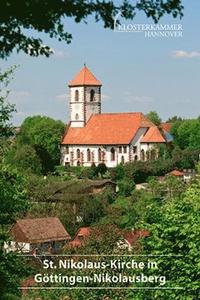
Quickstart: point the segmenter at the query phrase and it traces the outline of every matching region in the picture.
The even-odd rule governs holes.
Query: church
[[[61,142],[61,165],[80,166],[90,167],[93,163],[97,165],[101,163],[105,163],[107,167],[114,167],[121,163],[123,163],[140,160],[144,161],[149,159],[154,160],[159,156],[158,145],[164,144],[170,141],[170,137],[166,127],[159,128],[154,124],[141,112],[117,113],[101,113],[101,90],[102,84],[92,73],[85,64],[80,72],[69,82],[70,98],[69,102],[70,114],[70,121],[66,128],[64,135]]]

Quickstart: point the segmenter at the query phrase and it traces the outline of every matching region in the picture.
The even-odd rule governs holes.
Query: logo
[[[124,20],[122,12],[120,11],[114,18],[114,32],[121,33],[141,33],[147,38],[179,38],[183,37],[183,25],[179,23],[164,23],[166,24],[158,23],[156,24],[152,23],[131,23],[125,20]]]

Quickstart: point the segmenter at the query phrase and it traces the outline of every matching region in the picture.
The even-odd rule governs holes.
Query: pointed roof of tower
[[[69,86],[84,86],[82,85],[91,86],[99,86],[103,85],[101,83],[92,73],[86,66],[84,63],[84,66],[78,74],[69,82]]]

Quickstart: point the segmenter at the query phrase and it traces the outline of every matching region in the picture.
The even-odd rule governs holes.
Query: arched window
[[[102,152],[100,148],[98,150],[98,161],[101,161],[102,159]]]
[[[80,159],[80,149],[77,149],[76,153],[77,151],[77,159]]]
[[[79,91],[77,90],[75,90],[75,101],[78,102],[79,100]]]
[[[119,146],[119,153],[122,153],[122,146]]]
[[[156,153],[155,149],[152,149],[151,152],[151,160],[155,160],[156,158]]]
[[[75,118],[77,120],[79,120],[79,116],[78,113],[76,113]]]
[[[91,160],[91,153],[90,149],[87,149],[87,161],[90,162]]]
[[[138,160],[138,156],[136,155],[135,154],[134,160],[137,161]]]
[[[143,160],[144,162],[145,158],[145,153],[143,149],[141,151],[141,160]]]
[[[148,149],[146,152],[146,159],[149,160],[150,158],[150,153]]]
[[[77,162],[77,166],[80,166],[80,161],[78,160]]]
[[[115,150],[112,146],[111,151],[111,161],[114,161],[115,159]]]
[[[121,156],[121,163],[124,164],[125,160],[124,161],[124,156]]]
[[[90,92],[90,100],[91,102],[95,100],[94,98],[95,96],[95,91],[92,89]]]
[[[70,154],[70,159],[71,165],[73,165],[74,155],[73,151],[71,151]]]

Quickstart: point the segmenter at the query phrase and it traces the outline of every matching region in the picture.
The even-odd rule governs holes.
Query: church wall
[[[82,145],[78,146],[78,145],[69,146],[67,152],[66,150],[66,146],[62,145],[64,146],[61,146],[61,151],[62,155],[61,162],[63,165],[68,164],[75,166],[79,165],[79,164],[84,166],[86,167],[90,167],[94,162],[96,166],[100,163],[104,162],[107,166],[108,167],[114,167],[121,163],[122,161],[124,162],[128,162],[130,154],[129,151],[130,150],[128,145],[123,145],[121,146],[122,150],[120,154],[119,147],[120,146],[102,146],[96,145],[92,146]],[[90,150],[91,158],[89,162],[88,160],[88,156],[87,152],[88,148]],[[112,157],[111,150],[113,148],[115,152],[114,156],[114,160],[112,160]],[[99,154],[98,150],[101,149],[101,160],[99,160]],[[81,155],[77,156],[77,152],[78,148],[80,152],[80,154]],[[126,151],[125,152],[124,147],[126,147]]]
[[[71,87],[70,90],[70,114],[71,126],[74,127],[83,127],[84,125],[84,87]],[[76,102],[75,97],[76,89],[79,93],[79,100],[77,101]]]
[[[140,160],[141,158],[141,144],[140,142],[143,137],[145,134],[147,130],[147,128],[139,128],[136,134],[131,142],[130,151],[130,160],[132,161],[136,160]],[[137,150],[135,151],[134,152],[134,147],[137,147]]]

